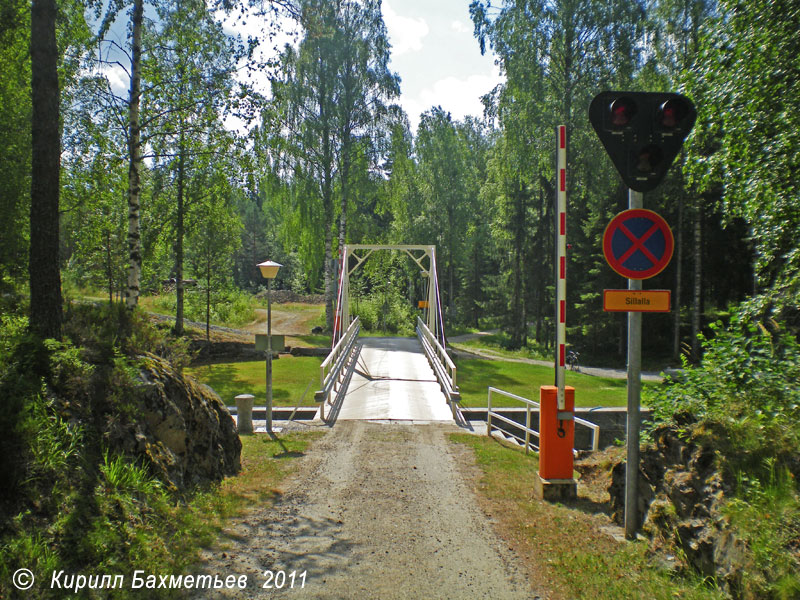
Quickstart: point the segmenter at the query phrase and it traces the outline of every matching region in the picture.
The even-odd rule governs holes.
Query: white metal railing
[[[360,326],[360,321],[357,316],[320,366],[320,390],[315,393],[315,400],[324,404],[340,382],[344,367],[348,364],[351,353],[359,334]]]
[[[531,435],[535,436],[539,439],[539,432],[531,429],[531,408],[539,408],[539,403],[517,395],[489,386],[488,390],[487,435],[491,436],[493,427],[492,420],[493,418],[507,423],[517,428],[523,429],[525,436],[523,438],[507,430],[502,430],[498,427],[494,427],[505,435],[509,435],[523,444],[526,454],[529,452],[529,448],[532,447],[538,451],[539,446],[530,444]],[[524,426],[517,422],[493,411],[492,408],[492,394],[495,393],[522,402],[526,407],[526,420]]]
[[[451,404],[452,410],[455,418],[457,412],[456,405],[460,400],[460,395],[457,384],[457,367],[444,349],[424,322],[417,316],[417,334],[426,355],[447,399]]]
[[[539,437],[539,432],[531,428],[531,409],[539,410],[540,404],[532,400],[492,387],[488,387],[487,435],[491,435],[493,428],[501,432],[506,436],[510,436],[519,441],[524,447],[527,454],[530,447],[538,451],[539,447],[530,443],[531,436]],[[524,426],[518,422],[494,411],[492,407],[492,397],[493,393],[514,399],[523,403],[526,408],[526,418]],[[578,417],[574,417],[574,422],[592,429],[592,450],[596,451],[599,447],[599,440],[600,426]],[[492,425],[492,419],[499,420],[524,431],[524,438],[508,430],[502,430],[498,427]]]
[[[457,390],[457,368],[443,346],[438,341],[425,323],[417,316],[417,328],[418,336],[427,344],[429,348],[438,359],[438,362],[443,365],[447,374],[450,386],[453,390]]]

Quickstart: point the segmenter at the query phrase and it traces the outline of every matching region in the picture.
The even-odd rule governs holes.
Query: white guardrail
[[[336,386],[342,382],[342,375],[345,367],[349,362],[352,350],[357,340],[360,329],[360,319],[356,317],[345,333],[320,366],[320,390],[315,393],[315,400],[321,404],[321,416],[324,420],[324,406],[333,392],[339,391]]]
[[[461,398],[457,383],[457,367],[444,349],[424,322],[417,316],[417,334],[427,358],[448,401],[451,405],[452,411],[455,419],[457,412],[457,404]]]
[[[532,400],[492,387],[488,387],[487,434],[491,436],[493,428],[499,431],[505,436],[513,437],[523,445],[527,454],[531,448],[537,451],[540,447],[531,443],[531,436],[539,437],[539,432],[531,428],[531,409],[539,410],[540,404]],[[526,408],[526,419],[524,425],[493,410],[492,405],[492,397],[493,393],[513,399],[523,403]],[[592,429],[592,450],[596,451],[599,447],[600,426],[580,418],[574,416],[574,422]],[[492,419],[504,422],[524,431],[524,438],[509,431],[493,425]]]

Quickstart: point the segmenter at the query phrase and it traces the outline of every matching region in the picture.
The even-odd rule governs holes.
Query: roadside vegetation
[[[711,335],[703,338],[704,359],[699,366],[684,365],[683,379],[661,388],[655,388],[650,401],[655,413],[654,428],[666,425],[675,427],[683,439],[709,444],[716,449],[725,478],[732,483],[732,496],[725,509],[725,515],[747,548],[742,598],[800,598],[800,391],[800,349],[795,334],[771,320],[764,324],[756,324],[745,315],[734,315],[727,324],[719,322],[711,326]],[[681,550],[679,542],[673,535],[666,537],[677,552]]]
[[[31,569],[38,583],[24,597],[37,598],[64,597],[64,590],[46,590],[52,572],[123,575],[129,579],[135,568],[152,573],[183,573],[197,560],[198,549],[213,542],[225,519],[243,510],[251,502],[271,502],[277,484],[293,467],[290,459],[302,453],[314,435],[292,435],[279,442],[252,436],[243,438],[241,476],[192,489],[172,490],[153,474],[145,458],[132,456],[107,444],[103,432],[133,410],[127,394],[138,374],[137,356],[145,352],[164,353],[177,364],[187,362],[185,345],[164,329],[152,325],[137,312],[130,321],[121,307],[72,306],[67,313],[64,342],[39,342],[27,333],[27,317],[10,309],[0,315],[0,395],[7,400],[6,409],[0,416],[2,429],[0,483],[0,597],[12,599],[11,576],[19,568]],[[134,591],[122,589],[103,597],[133,597]],[[123,340],[115,335],[120,325],[128,328],[130,334]]]
[[[490,514],[499,532],[523,561],[534,587],[553,600],[673,600],[677,598],[696,600],[723,599],[724,595],[705,586],[697,576],[679,577],[658,566],[649,559],[647,542],[628,543],[616,541],[611,534],[600,529],[611,525],[610,518],[595,513],[603,509],[593,499],[581,496],[575,504],[550,504],[532,498],[532,482],[538,471],[538,457],[486,436],[453,433],[450,440],[471,447],[481,472],[476,489],[484,510]]]

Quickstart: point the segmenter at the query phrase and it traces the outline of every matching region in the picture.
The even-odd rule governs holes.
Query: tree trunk
[[[692,355],[695,360],[700,360],[700,342],[698,338],[701,331],[702,303],[702,244],[703,240],[702,233],[702,224],[703,216],[702,199],[698,199],[696,209],[694,225],[694,241],[693,245],[694,263],[694,284],[692,326]]]
[[[109,306],[113,306],[114,278],[113,259],[111,249],[111,232],[107,230],[106,233],[106,270],[109,299]]]
[[[175,244],[176,288],[176,319],[174,329],[175,335],[183,335],[184,329],[184,290],[183,277],[185,218],[185,157],[183,123],[181,122],[179,136],[179,149],[177,183],[177,219]]]
[[[58,56],[56,41],[56,18],[57,12],[55,0],[34,0],[31,9],[32,135],[29,275],[30,279],[30,330],[42,337],[60,339],[62,322],[62,302],[59,260],[59,213],[60,173],[59,87],[57,70]]]
[[[684,206],[684,200],[682,192],[678,200],[678,220],[676,242],[676,258],[675,285],[673,325],[673,359],[678,360],[680,356],[681,301],[682,281],[683,230]]]
[[[134,0],[131,24],[132,30],[131,83],[129,95],[129,134],[128,139],[129,161],[128,194],[128,238],[129,260],[126,305],[129,310],[133,310],[137,304],[140,291],[141,266],[142,266],[139,213],[140,209],[142,152],[140,122],[142,31],[143,23],[143,0]]]
[[[325,248],[324,271],[325,314],[326,318],[326,329],[333,332],[333,285],[332,262],[332,233],[330,227],[326,227],[325,232]]]
[[[211,281],[212,276],[211,271],[211,261],[209,257],[206,266],[206,335],[207,341],[210,341],[210,303]]]
[[[347,213],[349,198],[349,181],[350,159],[349,153],[351,144],[349,140],[345,141],[345,136],[350,136],[346,131],[343,135],[341,173],[340,172],[341,188],[340,216],[339,225],[338,248],[338,255],[343,257],[343,248],[346,242]]]

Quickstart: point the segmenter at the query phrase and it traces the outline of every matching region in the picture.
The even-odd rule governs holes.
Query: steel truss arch
[[[403,251],[419,266],[422,277],[428,279],[425,321],[431,332],[444,343],[444,330],[438,284],[438,276],[436,266],[436,245],[386,245],[348,244],[343,247],[340,267],[338,293],[333,336],[334,346],[351,322],[349,285],[350,275],[358,269],[374,251],[383,250],[396,250]],[[355,259],[355,264],[351,267],[351,258]]]

